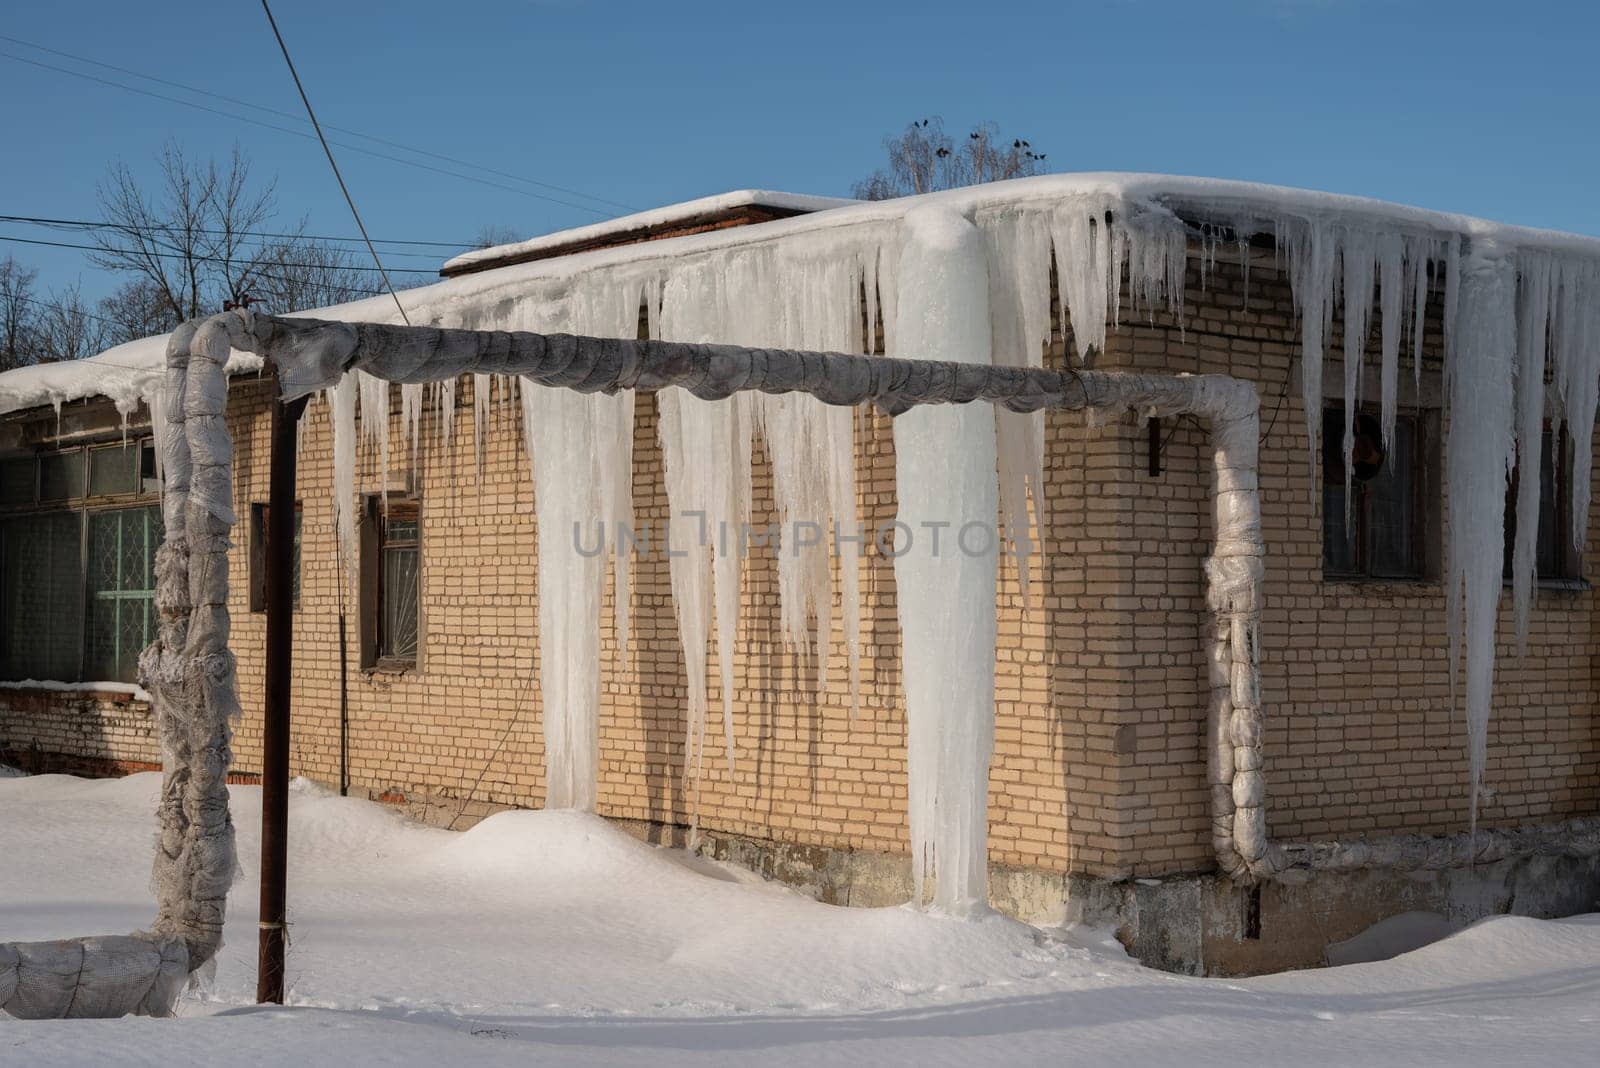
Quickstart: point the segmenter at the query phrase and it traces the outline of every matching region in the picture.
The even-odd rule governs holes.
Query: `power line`
[[[265,251],[284,247],[269,243],[269,239],[276,237],[289,241],[325,242],[331,250],[342,253],[355,251],[333,241],[359,245],[360,238],[333,238],[310,235],[279,234],[242,230],[229,231],[202,227],[181,227],[164,224],[140,224],[54,219],[0,214],[0,224],[8,223],[36,227],[54,231],[83,232],[108,231],[126,236],[143,237],[179,251],[179,247],[162,240],[165,236],[175,238],[185,234],[224,235],[253,239],[248,243],[240,241],[241,248]],[[384,254],[394,257],[421,258],[436,263],[440,254],[433,252],[410,252],[390,249]],[[474,245],[465,248],[478,248]]]
[[[169,226],[140,226],[118,222],[0,214],[0,221],[78,228],[126,230],[155,229],[171,231],[179,228]],[[359,243],[360,237],[350,237],[247,230],[224,231],[212,228],[188,227],[188,231],[210,234],[230,233],[241,236],[251,236],[271,239],[302,240],[348,243]],[[440,241],[374,238],[374,243],[390,245],[428,246],[452,249],[472,250],[478,247],[477,242],[446,242]],[[425,255],[422,253],[406,253],[390,252],[391,255]]]
[[[91,251],[105,255],[116,251],[102,246],[44,240],[6,235],[0,235],[0,241]],[[141,250],[140,255],[150,255],[158,258],[227,264],[239,262],[222,257],[206,255],[189,255],[178,252],[148,252]],[[312,270],[321,269],[340,269],[337,265],[290,262],[272,260],[263,262],[272,267],[295,268]],[[390,268],[396,273],[422,274],[436,276],[437,270],[421,268]],[[243,265],[247,266],[254,261],[247,261]]]
[[[376,290],[333,281],[311,282],[282,275],[255,264],[250,266],[246,280],[251,277],[291,285],[303,285],[336,293],[342,296],[382,296],[387,290]],[[105,251],[95,246],[91,246],[0,235],[0,241],[95,251]],[[278,264],[269,262],[266,266],[302,267],[309,269],[325,269],[325,265]],[[150,252],[151,256],[164,259],[183,258],[179,254]],[[197,262],[226,262],[214,257],[197,256],[192,258]]]
[[[297,114],[218,93],[52,48],[0,33],[0,39],[36,50],[225,102],[298,122],[305,122]],[[376,143],[492,174],[549,190],[575,196],[629,212],[636,212],[639,208],[569,188],[494,169],[480,164],[330,124],[326,128]]]
[[[267,0],[262,0],[262,5],[301,99],[359,231],[365,241],[380,274],[405,324],[410,325],[409,318],[397,295],[376,249],[368,235],[353,199],[339,169],[296,70],[286,44],[273,16]]]
[[[88,80],[103,85],[203,111],[233,120],[308,139],[316,139],[314,134],[268,122],[108,79],[31,59],[0,50],[0,56],[40,68]],[[607,218],[614,217],[608,211],[519,188],[474,175],[463,173],[343,142],[332,142],[342,148],[419,169],[468,181],[587,212]]]

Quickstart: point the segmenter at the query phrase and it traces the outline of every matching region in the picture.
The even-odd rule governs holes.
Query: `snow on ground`
[[[1588,1063],[1600,1017],[1600,915],[1561,921],[1496,918],[1391,961],[1247,980],[1197,980],[1144,969],[1084,931],[1044,933],[998,917],[972,924],[900,909],[826,907],[732,869],[639,843],[594,817],[555,812],[506,812],[462,834],[412,825],[384,808],[297,784],[291,806],[289,1008],[253,1007],[259,789],[232,787],[244,872],[232,899],[226,941],[210,992],[185,999],[179,1020],[0,1022],[0,1062],[20,1064],[324,1063],[803,1064],[1445,1064]],[[115,780],[0,777],[0,941],[134,930],[154,916],[148,881],[157,775]]]

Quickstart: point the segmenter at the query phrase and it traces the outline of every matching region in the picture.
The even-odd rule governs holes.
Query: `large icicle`
[[[1513,551],[1513,597],[1516,639],[1520,650],[1525,649],[1536,573],[1545,397],[1546,340],[1550,307],[1552,264],[1547,254],[1523,253],[1519,263],[1520,283],[1517,308],[1516,427],[1516,452],[1518,468],[1515,541]]]
[[[894,429],[901,536],[910,540],[894,563],[908,729],[909,823],[917,901],[923,901],[925,879],[934,876],[933,906],[952,913],[971,914],[987,908],[987,832],[988,778],[994,735],[995,602],[998,558],[994,527],[998,511],[994,416],[988,405],[919,408],[896,419]],[[899,277],[897,353],[972,363],[990,363],[989,284],[981,236],[968,220],[948,210],[929,205],[907,213]]]
[[[607,554],[613,555],[617,572],[615,609],[619,639],[627,644],[629,592],[627,550],[618,544],[624,530],[632,530],[632,391],[616,394],[584,393],[520,383],[516,377],[474,373],[474,452],[480,466],[496,377],[503,404],[516,390],[521,408],[524,440],[533,480],[538,537],[538,635],[547,792],[546,807],[594,811],[598,798],[601,618]],[[640,289],[605,278],[580,282],[567,302],[559,306],[531,301],[505,307],[494,324],[497,328],[559,330],[599,336],[631,336],[637,329]]]
[[[1043,367],[1043,352],[1051,337],[1050,296],[1051,235],[1047,220],[1031,214],[1006,213],[979,220],[988,250],[991,344],[995,364]],[[995,412],[1002,523],[1016,560],[1021,593],[1027,597],[1033,544],[1029,524],[1042,535],[1045,529],[1044,412]],[[1081,355],[1092,345],[1103,346],[1107,299],[1106,262],[1110,254],[1106,225],[1075,210],[1058,214],[1068,225],[1056,227],[1063,306],[1071,305],[1074,325],[1082,318],[1086,325],[1076,335]],[[1100,324],[1098,336],[1091,327]]]
[[[356,526],[358,511],[355,500],[355,478],[357,437],[356,408],[358,386],[355,374],[345,374],[334,388],[325,391],[333,439],[333,512],[340,560],[347,589],[354,589],[359,567]]]
[[[725,753],[731,769],[734,763],[732,709],[734,687],[734,646],[740,602],[742,561],[738,542],[750,517],[749,505],[753,402],[742,393],[723,401],[709,401],[671,390],[660,394],[659,436],[663,447],[669,505],[668,537],[673,555],[669,564],[689,684],[688,722],[684,757],[686,773],[697,777],[703,755],[703,725],[708,706],[704,659],[714,606]],[[675,273],[662,289],[661,335],[668,340],[693,341],[725,340],[720,334],[728,319],[725,262],[701,261]]]
[[[1450,505],[1446,579],[1451,678],[1465,654],[1465,705],[1469,748],[1471,824],[1475,829],[1480,785],[1484,769],[1496,649],[1496,628],[1502,581],[1505,494],[1514,453],[1513,371],[1516,349],[1516,274],[1507,250],[1480,238],[1460,265],[1459,317],[1447,363],[1451,429],[1446,450],[1446,482]]]
[[[547,780],[546,807],[594,811],[597,802],[599,745],[599,591],[603,578],[603,554],[594,541],[600,478],[593,397],[564,390],[529,387],[521,391],[525,443],[533,473],[538,531],[538,611],[540,670]]]
[[[361,372],[356,372],[360,405],[359,422],[361,439],[370,447],[376,446],[379,459],[379,477],[378,488],[382,491],[388,490],[389,453],[389,415],[390,383]]]

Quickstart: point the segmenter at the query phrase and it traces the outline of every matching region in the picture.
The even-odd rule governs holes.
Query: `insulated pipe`
[[[256,316],[246,310],[227,313],[176,330],[169,342],[165,391],[171,417],[164,450],[166,536],[157,556],[159,635],[139,661],[161,728],[165,767],[155,872],[160,914],[151,931],[128,936],[0,946],[0,1009],[21,1017],[168,1015],[186,976],[214,956],[221,944],[226,892],[237,865],[225,783],[238,704],[227,609],[232,447],[226,425],[226,365],[230,346],[271,357],[286,401],[334,383],[352,367],[394,382],[436,381],[469,372],[519,374],[541,384],[587,391],[681,387],[713,400],[747,388],[772,393],[802,391],[839,406],[870,402],[894,416],[918,405],[986,400],[1020,412],[1046,408],[1132,410],[1146,417],[1190,413],[1212,422],[1216,542],[1206,564],[1213,621],[1211,726],[1215,846],[1223,868],[1242,880],[1272,874],[1282,859],[1265,837],[1257,650],[1263,552],[1255,471],[1259,403],[1253,385],[1221,375],[1177,376],[1069,371],[658,342],[319,322]]]
[[[163,503],[165,535],[156,555],[157,638],[139,657],[140,680],[151,693],[163,751],[164,770],[159,808],[160,827],[153,870],[159,915],[150,929],[133,935],[79,938],[51,942],[0,944],[0,1009],[18,1018],[103,1018],[134,1014],[168,1016],[189,974],[212,958],[220,946],[226,894],[236,866],[225,779],[231,758],[229,722],[238,710],[231,652],[227,648],[227,553],[231,524],[231,444],[225,427],[227,333],[215,320],[181,327],[169,338],[164,395],[169,424],[161,446],[166,488]]]
[[[1208,605],[1207,652],[1210,693],[1207,728],[1213,847],[1220,867],[1240,882],[1271,876],[1286,864],[1282,850],[1270,844],[1266,831],[1259,659],[1259,629],[1264,571],[1258,476],[1259,401],[1253,384],[1229,376],[1073,371],[653,341],[282,319],[241,311],[226,319],[236,346],[273,358],[286,399],[331,386],[353,368],[385,380],[415,383],[448,379],[464,373],[519,374],[539,383],[591,392],[680,386],[705,399],[724,398],[738,391],[805,392],[836,406],[871,403],[893,416],[919,405],[989,401],[1016,412],[1044,409],[1131,411],[1151,418],[1188,413],[1210,422],[1212,453],[1213,550],[1205,563]]]

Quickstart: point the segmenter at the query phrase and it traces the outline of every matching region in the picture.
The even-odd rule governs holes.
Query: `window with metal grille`
[[[82,513],[58,510],[4,518],[0,523],[0,631],[0,670],[8,680],[78,681],[81,677],[83,601],[82,566]]]
[[[414,499],[367,497],[362,516],[361,547],[361,667],[376,670],[405,670],[417,666],[420,628],[420,570],[421,536],[419,503]]]
[[[85,673],[91,679],[132,682],[136,679],[138,656],[155,635],[155,554],[162,535],[160,509],[156,505],[91,512],[88,516],[87,552],[88,566]]]
[[[154,555],[162,534],[153,446],[148,437],[0,459],[0,676],[10,680],[87,681],[136,681],[138,655],[154,636]]]

